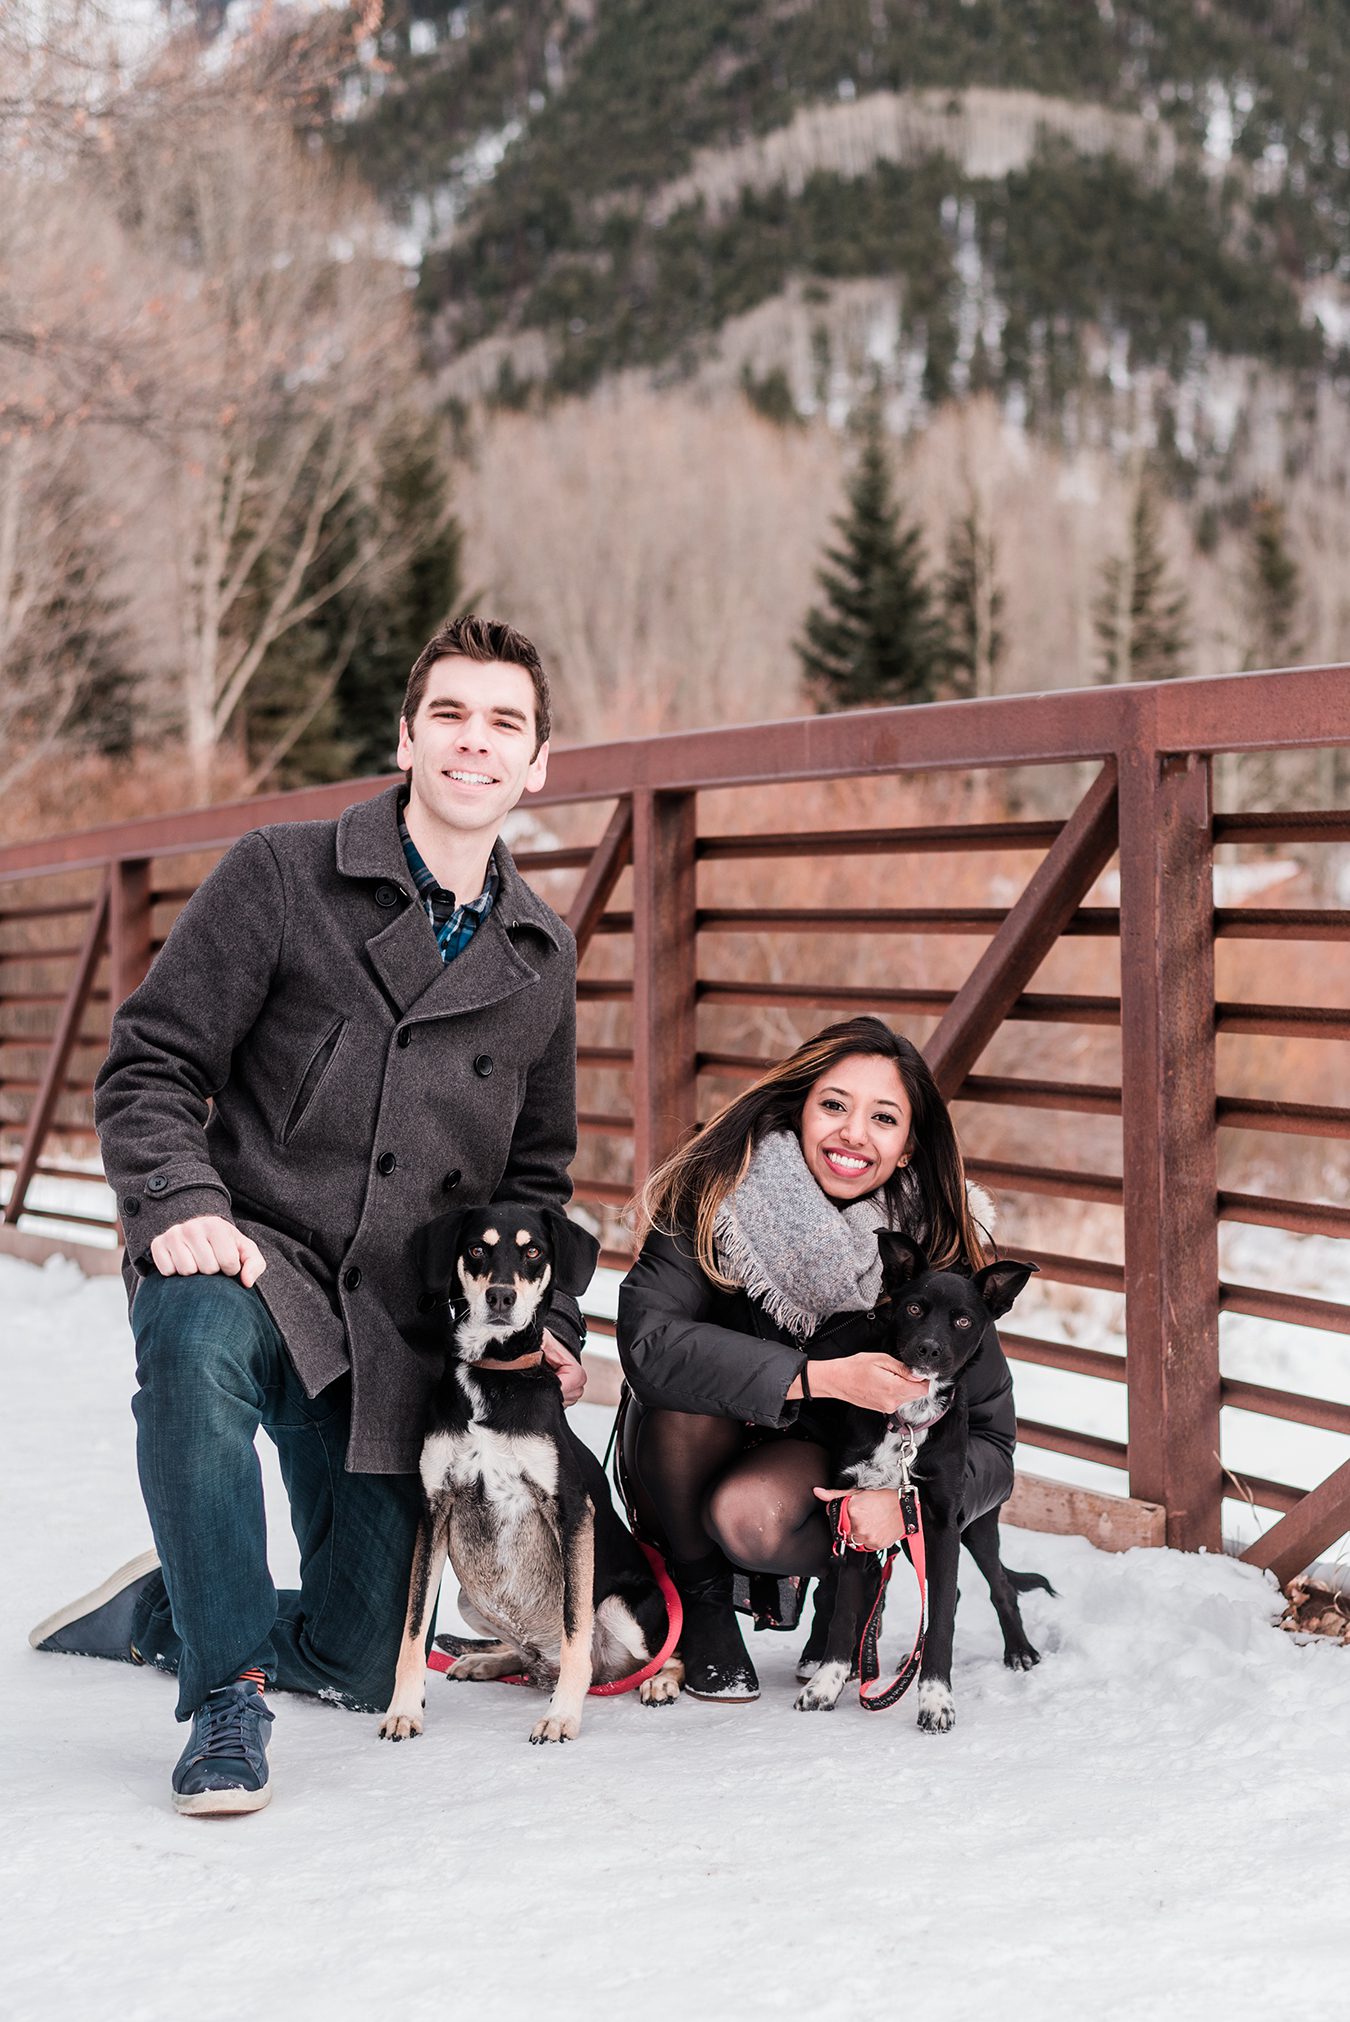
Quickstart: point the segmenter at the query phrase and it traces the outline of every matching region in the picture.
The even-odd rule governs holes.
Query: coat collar
[[[346,877],[396,886],[403,898],[393,918],[372,899],[372,931],[366,951],[402,1017],[416,1007],[417,1017],[439,1017],[483,1008],[538,980],[538,974],[510,937],[522,927],[540,932],[555,950],[561,946],[558,919],[522,878],[500,838],[491,852],[500,882],[495,906],[466,949],[449,964],[443,963],[429,922],[416,897],[398,829],[398,807],[403,788],[399,784],[372,799],[347,809],[339,819],[336,844],[337,870]]]

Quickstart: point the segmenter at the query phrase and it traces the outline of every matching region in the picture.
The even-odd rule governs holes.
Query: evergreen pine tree
[[[1162,545],[1160,505],[1151,479],[1146,471],[1139,477],[1125,552],[1105,562],[1095,614],[1099,650],[1098,679],[1110,683],[1169,678],[1184,673],[1190,646],[1186,595],[1170,581]]]
[[[840,543],[826,550],[826,563],[818,578],[826,599],[808,613],[796,650],[818,707],[824,710],[877,704],[931,701],[940,687],[944,650],[941,630],[923,574],[920,535],[916,527],[902,525],[893,494],[878,403],[867,410],[859,465],[848,490],[848,512],[834,520]]]
[[[1301,572],[1288,544],[1284,509],[1270,498],[1259,498],[1254,505],[1245,572],[1244,597],[1248,637],[1244,663],[1245,669],[1280,668],[1297,661],[1303,649],[1300,621],[1302,590]]]
[[[994,692],[996,672],[1005,645],[1001,625],[1004,595],[996,576],[993,535],[984,528],[977,502],[972,499],[967,511],[954,521],[949,532],[946,566],[940,583],[947,642],[947,690],[956,697],[987,696]]]

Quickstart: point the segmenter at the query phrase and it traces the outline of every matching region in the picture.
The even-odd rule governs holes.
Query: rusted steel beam
[[[579,1066],[626,1071],[633,1066],[632,1048],[624,1047],[592,1045],[579,1045],[577,1049],[577,1062]]]
[[[119,1225],[114,1219],[89,1215],[67,1208],[55,1208],[25,1204],[22,1210],[23,1216],[71,1224],[75,1226],[110,1232],[115,1231]]]
[[[1214,817],[1213,833],[1216,844],[1294,842],[1350,842],[1350,811],[1316,810],[1245,814],[1219,814]]]
[[[1350,1038],[1350,1013],[1314,1008],[1278,1005],[1219,1002],[1215,1008],[1216,1030],[1221,1033],[1254,1036],[1299,1037],[1342,1040]]]
[[[1007,1355],[1014,1359],[1122,1384],[1126,1382],[1125,1357],[1066,1343],[1050,1342],[1037,1337],[1008,1332],[1000,1328],[999,1339]]]
[[[573,1174],[573,1193],[576,1200],[621,1207],[625,1206],[631,1198],[635,1190],[633,1186],[593,1179]]]
[[[1019,1417],[1017,1421],[1017,1437],[1019,1444],[1024,1443],[1123,1470],[1126,1466],[1126,1446],[1121,1442]]]
[[[1219,1286],[1219,1301],[1221,1310],[1344,1334],[1350,1332],[1350,1306],[1301,1294],[1276,1293],[1257,1287],[1221,1282]]]
[[[1018,1243],[1006,1247],[1000,1246],[1001,1255],[1035,1264],[1041,1276],[1053,1282],[1086,1287],[1117,1293],[1125,1292],[1125,1272],[1122,1266],[1099,1259],[1085,1258],[1041,1251]]]
[[[781,984],[701,979],[698,986],[699,1001],[713,1004],[793,1007],[799,1006],[856,1010],[885,1010],[917,1016],[940,1015],[954,1002],[955,993],[945,990],[910,990],[886,987]],[[1006,1013],[1010,1021],[1084,1024],[1111,1027],[1120,1021],[1120,1004],[1117,998],[1066,994],[1024,993]]]
[[[1236,1128],[1281,1133],[1336,1138],[1350,1137],[1350,1109],[1272,1101],[1220,1096],[1217,1103],[1217,1121],[1220,1127]]]
[[[589,1002],[625,1002],[632,998],[635,988],[634,982],[627,978],[581,978],[577,982],[577,1004]]]
[[[0,965],[22,965],[31,966],[76,958],[80,951],[78,944],[70,946],[36,947],[17,949],[0,949]]]
[[[959,1102],[982,1103],[1111,1116],[1119,1116],[1121,1111],[1121,1090],[1110,1085],[1067,1083],[1000,1077],[985,1077],[970,1075],[961,1085],[952,1099]]]
[[[1028,820],[883,829],[836,830],[708,835],[698,838],[699,861],[738,860],[809,856],[919,854],[996,850],[1003,854],[1016,850],[1039,851],[1053,844],[1064,824],[1054,820]]]
[[[621,1115],[579,1111],[577,1119],[578,1129],[585,1132],[600,1133],[623,1138],[631,1136],[634,1126],[634,1118]]]
[[[152,930],[151,862],[148,858],[120,860],[111,867],[109,926],[109,971],[110,1003],[120,1005],[145,979],[153,954]]]
[[[1221,1393],[1224,1406],[1312,1426],[1350,1436],[1350,1406],[1285,1390],[1225,1377],[1222,1382]]]
[[[633,934],[634,917],[631,911],[610,910],[603,913],[596,923],[595,932],[600,935],[611,936],[623,936]]]
[[[524,850],[518,855],[512,852],[515,865],[523,871],[539,872],[584,869],[592,860],[594,851],[583,844],[573,847],[532,851]]]
[[[12,922],[29,922],[40,919],[61,918],[87,915],[90,899],[86,899],[58,904],[9,907],[0,909],[0,928]]]
[[[1121,978],[1124,1208],[1129,1394],[1129,1466],[1131,1495],[1166,1506],[1170,1546],[1221,1550],[1221,1478],[1219,1464],[1219,1390],[1216,1107],[1214,1017],[1212,822],[1210,767],[1205,757],[1170,757],[1145,744],[1122,754],[1120,770]]]
[[[633,811],[631,799],[626,797],[618,802],[602,837],[590,859],[568,914],[568,924],[576,938],[578,959],[583,955],[599,925],[613,891],[632,859]]]
[[[1148,684],[1155,691],[1151,699],[1136,684],[1130,717],[1135,725],[1153,723],[1153,748],[1181,755],[1323,747],[1350,743],[1350,672],[1344,665],[1276,670]]]
[[[1280,909],[1264,907],[1218,909],[1214,917],[1216,938],[1256,940],[1337,941],[1350,937],[1350,911],[1326,908]]]
[[[924,1053],[941,1093],[950,1100],[1007,1017],[1087,892],[1115,852],[1117,832],[1117,795],[1114,765],[1106,763],[1002,924],[925,1045]]]
[[[634,924],[633,1048],[634,1052],[635,1176],[639,1185],[676,1146],[697,1118],[697,1075],[696,800],[694,794],[669,794],[640,790],[634,795],[633,862]]]
[[[904,909],[862,908],[791,909],[755,908],[701,909],[698,915],[699,931],[746,933],[807,933],[993,935],[1009,917],[1005,908],[926,908]],[[1110,908],[1079,908],[1062,930],[1067,935],[1111,937],[1118,932],[1118,911]]]
[[[1350,1236],[1350,1209],[1244,1193],[1221,1191],[1218,1196],[1219,1220],[1275,1227],[1295,1232],[1344,1238]]]
[[[90,911],[79,958],[52,1039],[40,1083],[29,1116],[10,1196],[4,1208],[3,1220],[15,1224],[25,1209],[26,1195],[65,1083],[68,1060],[78,1034],[107,937],[110,901],[110,874],[106,874]]]
[[[1267,1532],[1240,1555],[1245,1562],[1272,1572],[1282,1586],[1313,1562],[1350,1527],[1350,1459],[1320,1485],[1305,1496]]]
[[[1245,1473],[1240,1473],[1224,1467],[1225,1497],[1231,1500],[1256,1503],[1262,1507],[1284,1512],[1293,1510],[1303,1499],[1306,1491],[1283,1483]]]
[[[967,1157],[964,1164],[968,1177],[980,1183],[1002,1186],[1010,1191],[1116,1205],[1121,1204],[1123,1183],[1120,1178],[1065,1169],[1032,1166],[1020,1163]]]

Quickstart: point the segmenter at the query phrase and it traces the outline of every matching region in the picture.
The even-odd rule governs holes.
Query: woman
[[[631,1392],[621,1432],[625,1484],[639,1524],[661,1543],[684,1605],[685,1688],[698,1698],[750,1700],[760,1689],[736,1619],[732,1593],[738,1571],[801,1582],[828,1569],[831,1543],[821,1497],[829,1489],[827,1453],[812,1433],[809,1400],[835,1397],[885,1414],[928,1389],[889,1357],[863,1347],[881,1278],[876,1229],[900,1227],[924,1245],[933,1265],[970,1272],[985,1261],[950,1117],[921,1054],[878,1019],[864,1017],[829,1026],[745,1090],[653,1174],[641,1198],[642,1248],[619,1293],[618,1349]],[[992,1329],[967,1376],[970,1440],[963,1523],[1000,1504],[1011,1491],[1015,1426],[1009,1368]],[[895,1492],[877,1488],[852,1495],[855,1537],[868,1550],[894,1544],[903,1531]]]

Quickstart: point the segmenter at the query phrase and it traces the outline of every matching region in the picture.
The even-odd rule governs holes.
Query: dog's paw
[[[539,1720],[531,1730],[529,1737],[531,1744],[560,1743],[577,1738],[580,1730],[580,1716],[561,1716],[549,1715]]]
[[[680,1695],[682,1683],[682,1667],[666,1666],[658,1673],[643,1682],[638,1693],[640,1703],[647,1705],[661,1705],[674,1704]]]
[[[453,1682],[475,1682],[492,1681],[521,1673],[524,1661],[518,1652],[498,1647],[486,1650],[478,1650],[461,1653],[447,1667],[445,1676]]]
[[[937,1680],[921,1680],[918,1689],[918,1728],[927,1733],[945,1733],[955,1725],[955,1709],[949,1685]]]
[[[827,1660],[820,1665],[793,1702],[797,1710],[834,1710],[848,1677],[848,1666],[837,1660]]]
[[[1033,1669],[1040,1661],[1040,1653],[1027,1642],[1019,1646],[1012,1646],[1005,1649],[1004,1660],[1005,1666],[1011,1670],[1024,1672]]]
[[[423,1713],[420,1709],[416,1712],[399,1712],[392,1706],[382,1720],[378,1731],[380,1737],[396,1742],[422,1735],[423,1730]]]

